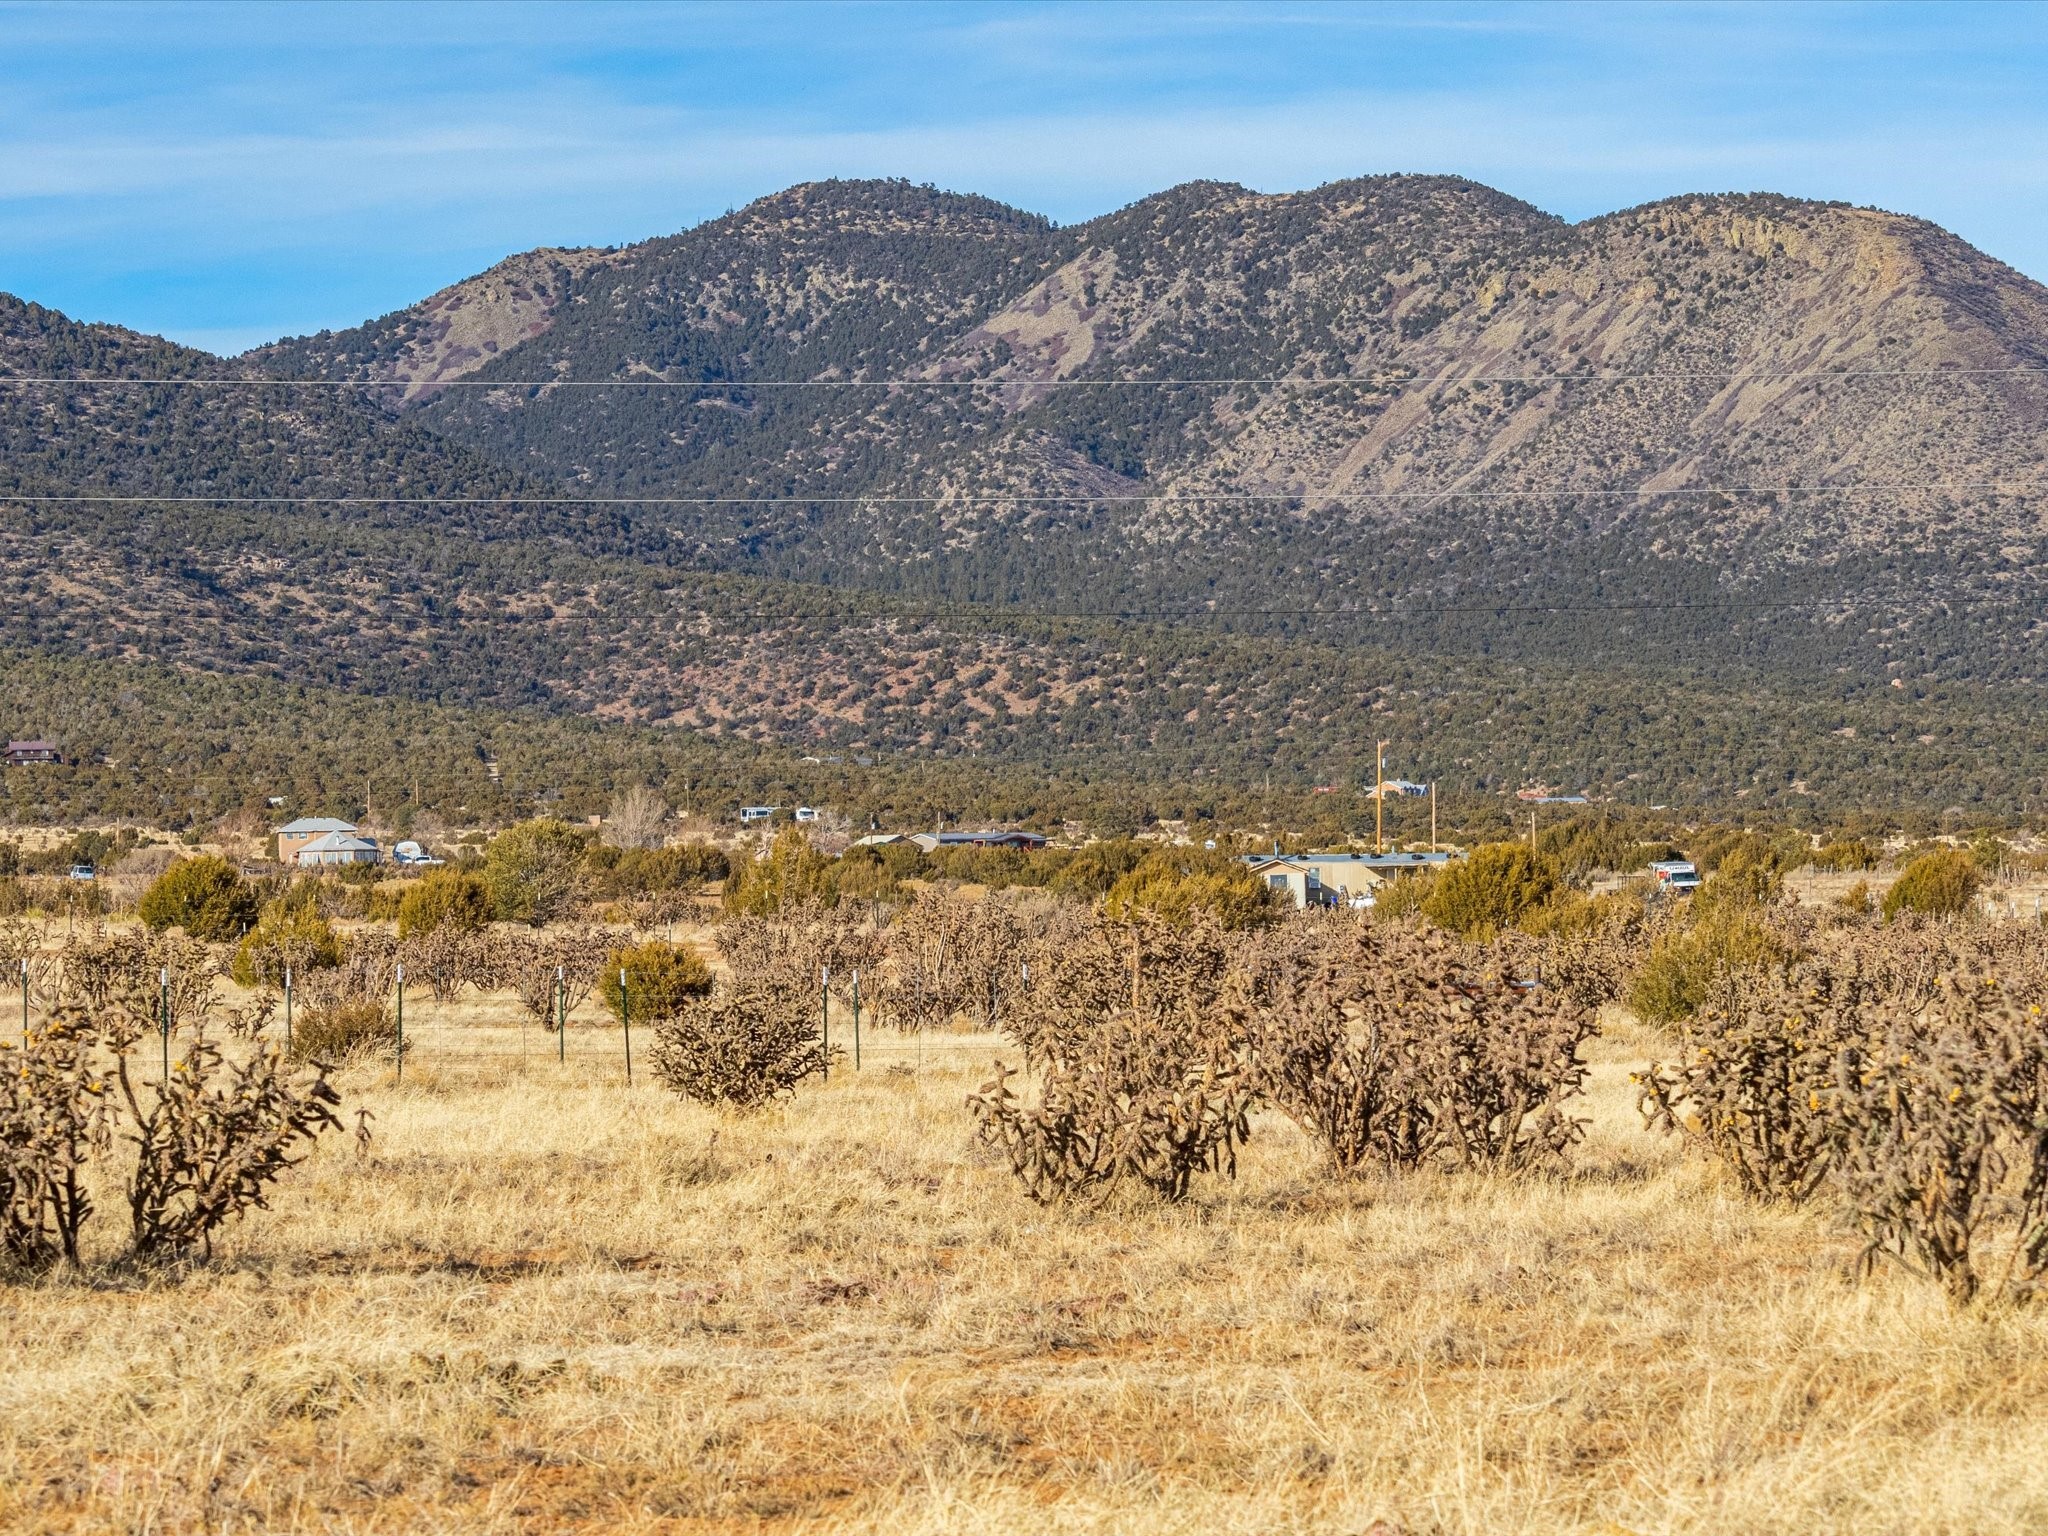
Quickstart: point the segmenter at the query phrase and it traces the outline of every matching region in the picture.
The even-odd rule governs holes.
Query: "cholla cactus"
[[[134,1251],[141,1257],[183,1253],[196,1246],[210,1255],[213,1235],[221,1226],[251,1209],[266,1207],[268,1186],[309,1154],[318,1135],[342,1125],[334,1112],[340,1101],[324,1066],[294,1068],[277,1049],[263,1049],[240,1063],[229,1063],[202,1030],[173,1063],[168,1081],[152,1085],[150,1106],[145,1110],[124,1053],[115,1067],[127,1107],[137,1159],[129,1190]]]
[[[1584,1123],[1565,1112],[1586,1077],[1578,1048],[1597,1031],[1592,1013],[1576,1001],[1517,973],[1505,949],[1463,945],[1429,928],[1350,923],[1297,929],[1249,957],[1229,993],[1227,1007],[1254,1055],[1261,1092],[1322,1142],[1336,1168],[1350,1173],[1372,1164],[1395,1170],[1433,1163],[1452,1168],[1508,1171],[1558,1159],[1578,1140]]]
[[[110,1144],[114,1105],[107,1073],[106,1035],[82,1009],[62,1009],[21,1043],[0,1040],[0,1247],[12,1263],[38,1269],[61,1259],[78,1264],[80,1231],[94,1210],[83,1178],[88,1162]]]
[[[1840,1147],[1842,1120],[1835,1079],[1835,1054],[1855,1036],[1855,984],[1817,966],[1789,974],[1730,973],[1721,977],[1707,1006],[1682,1026],[1678,1060],[1654,1065],[1638,1077],[1641,1110],[1650,1127],[1678,1132],[1719,1160],[1746,1192],[1760,1197],[1806,1199],[1820,1189]]]
[[[631,940],[627,930],[596,928],[491,935],[495,956],[493,965],[502,983],[512,989],[529,1016],[551,1032],[557,1027],[559,1017],[572,1013],[592,994],[610,953]]]
[[[1249,1116],[1258,1099],[1249,1052],[1222,1028],[1214,1007],[1233,955],[1231,941],[1210,925],[1181,929],[1145,918],[1131,923],[1096,923],[1041,960],[1006,1024],[1042,1083],[1038,1101],[1028,1105],[1011,1089],[1014,1071],[998,1060],[995,1077],[970,1099],[982,1141],[1001,1150],[1031,1197],[1041,1201],[1106,1192],[1122,1179],[1133,1178],[1167,1199],[1182,1199],[1198,1171],[1235,1175],[1237,1149],[1250,1135]]]
[[[841,998],[848,997],[854,971],[863,973],[865,999],[873,1006],[882,987],[883,940],[873,927],[847,907],[831,908],[815,900],[788,903],[774,915],[736,915],[719,924],[716,945],[736,977],[816,996],[822,977]]]
[[[828,1062],[819,1031],[815,990],[800,990],[778,982],[747,979],[685,1002],[675,1013],[656,1022],[651,1057],[656,1077],[680,1094],[705,1103],[746,1112],[792,1094],[806,1078],[823,1073]]]
[[[1998,1289],[2016,1300],[2031,1295],[2048,1276],[2048,1049],[2040,1006],[2022,1006],[1998,980],[1986,977],[1973,982],[1944,981],[1927,1007],[1891,1004],[1877,1011],[1865,1040],[1837,1053],[1835,1065],[1842,1129],[1838,1183],[1867,1238],[1863,1264],[1887,1257],[1939,1281],[1955,1301],[1968,1302],[1985,1283],[1978,1264],[1987,1228],[2008,1224],[2009,1257]]]

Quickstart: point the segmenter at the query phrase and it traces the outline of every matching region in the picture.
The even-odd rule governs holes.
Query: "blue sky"
[[[115,321],[219,350],[369,318],[532,245],[618,244],[675,231],[792,182],[820,177],[897,175],[991,195],[1072,223],[1197,176],[1278,192],[1374,171],[1460,172],[1574,219],[1685,191],[1764,190],[1874,204],[1932,218],[2021,270],[2048,279],[2048,9],[2018,5],[1340,5],[1271,0],[1265,4],[724,5],[0,4],[0,288],[92,320]]]

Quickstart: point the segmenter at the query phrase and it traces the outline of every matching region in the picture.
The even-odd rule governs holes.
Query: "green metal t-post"
[[[821,1079],[829,1082],[829,967],[821,967]]]
[[[395,1071],[395,1081],[402,1082],[404,1043],[403,1025],[404,1021],[404,989],[405,975],[402,963],[396,969],[396,985],[397,989],[396,1010]]]
[[[566,998],[565,967],[558,966],[556,982],[556,1004],[558,1047],[558,1064],[566,1064]]]
[[[20,975],[22,994],[22,1043],[25,1050],[28,1046],[30,1031],[30,986],[27,959],[20,961]]]
[[[851,998],[853,1017],[853,1062],[856,1072],[861,1068],[861,1034],[860,973],[857,967],[853,970]]]
[[[169,1075],[170,997],[167,966],[160,969],[160,1021],[162,1048],[162,1081],[167,1087]]]
[[[630,1087],[632,1080],[632,1065],[630,1035],[630,1007],[628,985],[628,972],[623,967],[620,972],[621,1006],[621,1015],[624,1032],[626,1083]]]

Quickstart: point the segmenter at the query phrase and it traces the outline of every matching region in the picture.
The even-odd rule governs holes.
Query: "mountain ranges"
[[[888,181],[805,184],[681,234],[615,250],[534,250],[383,319],[223,359],[0,296],[0,549],[10,653],[238,676],[454,708],[541,711],[787,748],[979,759],[1038,775],[1094,766],[1137,780],[1313,783],[1369,771],[1375,739],[1395,739],[1404,770],[1485,794],[1539,781],[1651,802],[1870,804],[1888,799],[2017,810],[2038,805],[2048,433],[2048,291],[1934,226],[1895,213],[1761,195],[1681,197],[1576,224],[1457,178],[1391,175],[1276,196],[1196,182],[1067,229],[989,200]]]

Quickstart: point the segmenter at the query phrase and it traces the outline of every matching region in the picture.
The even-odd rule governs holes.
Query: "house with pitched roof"
[[[311,867],[380,862],[381,851],[376,841],[348,832],[333,831],[320,836],[298,848],[291,860],[300,867]]]
[[[334,834],[353,836],[359,831],[356,825],[340,819],[323,817],[301,817],[276,831],[278,863],[289,865],[299,863],[297,855],[311,843]]]

